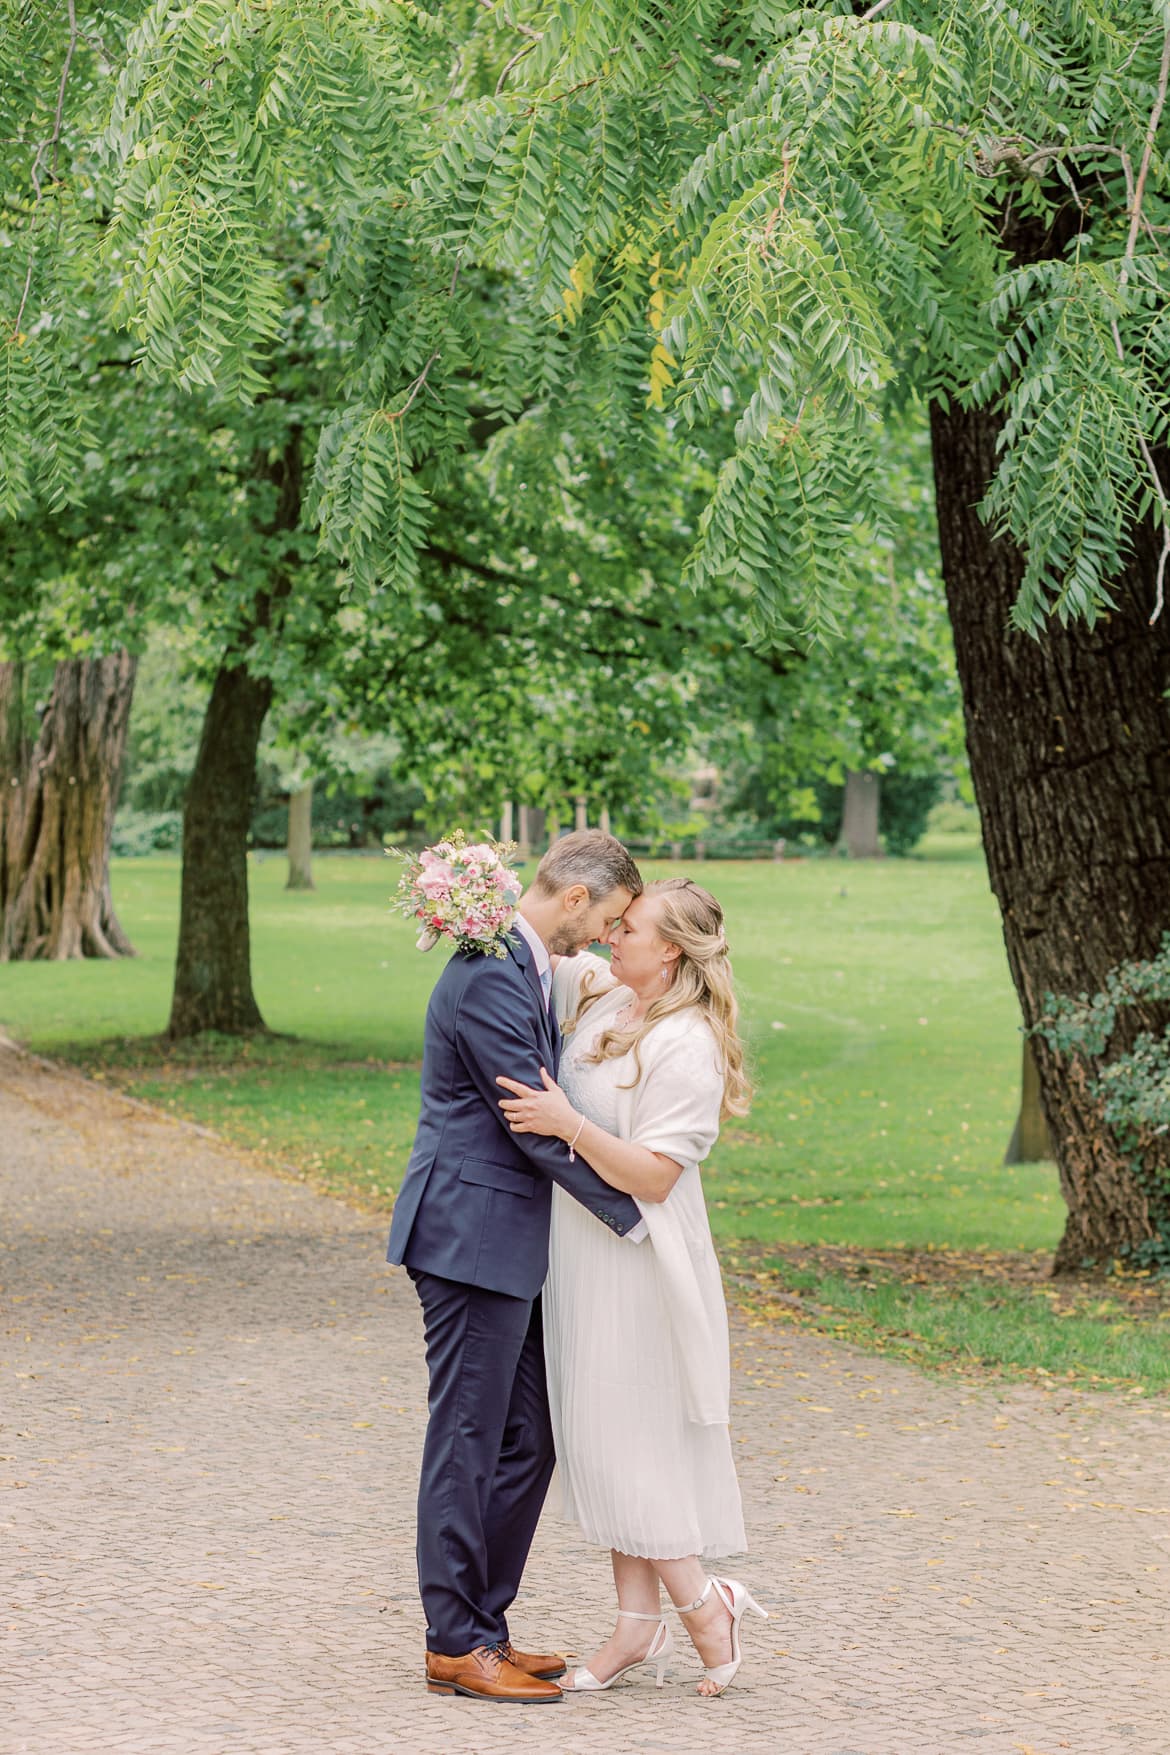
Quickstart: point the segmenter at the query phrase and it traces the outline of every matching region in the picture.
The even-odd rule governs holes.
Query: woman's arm
[[[659,1203],[666,1199],[682,1172],[682,1165],[669,1157],[617,1137],[577,1112],[545,1068],[541,1068],[543,1091],[502,1076],[495,1082],[513,1094],[499,1103],[514,1133],[535,1133],[559,1137],[581,1153],[608,1184],[646,1202]]]

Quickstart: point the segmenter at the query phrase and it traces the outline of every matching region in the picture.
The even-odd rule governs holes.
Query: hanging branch
[[[437,349],[430,357],[410,388],[406,401],[399,409],[392,411],[383,411],[383,419],[389,423],[402,419],[409,410],[424,386],[431,367],[441,356]]]
[[[69,23],[69,36],[59,81],[52,133],[49,138],[39,143],[31,169],[31,180],[36,194],[29,222],[30,245],[25,281],[13,326],[12,340],[18,338],[32,283],[35,259],[34,231],[46,188],[42,180],[42,171],[50,154],[49,179],[54,182],[58,181],[59,144],[63,128],[64,102],[71,64],[80,35],[75,0],[67,0]]]

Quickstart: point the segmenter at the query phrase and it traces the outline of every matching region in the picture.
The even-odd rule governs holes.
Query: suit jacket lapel
[[[508,944],[513,955],[522,968],[529,987],[534,993],[545,1039],[551,1055],[550,1071],[554,1072],[559,1058],[559,1030],[546,1005],[540,979],[529,946],[520,934],[516,933],[509,936]]]

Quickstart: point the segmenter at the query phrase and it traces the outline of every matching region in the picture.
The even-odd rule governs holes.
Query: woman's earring
[[[668,965],[664,963],[661,972],[661,978],[664,983],[668,981]]]

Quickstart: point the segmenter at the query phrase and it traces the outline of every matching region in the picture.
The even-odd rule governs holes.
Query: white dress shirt
[[[521,912],[515,917],[515,925],[532,950],[535,964],[547,1009],[551,991],[552,971],[550,954],[543,940]]]

